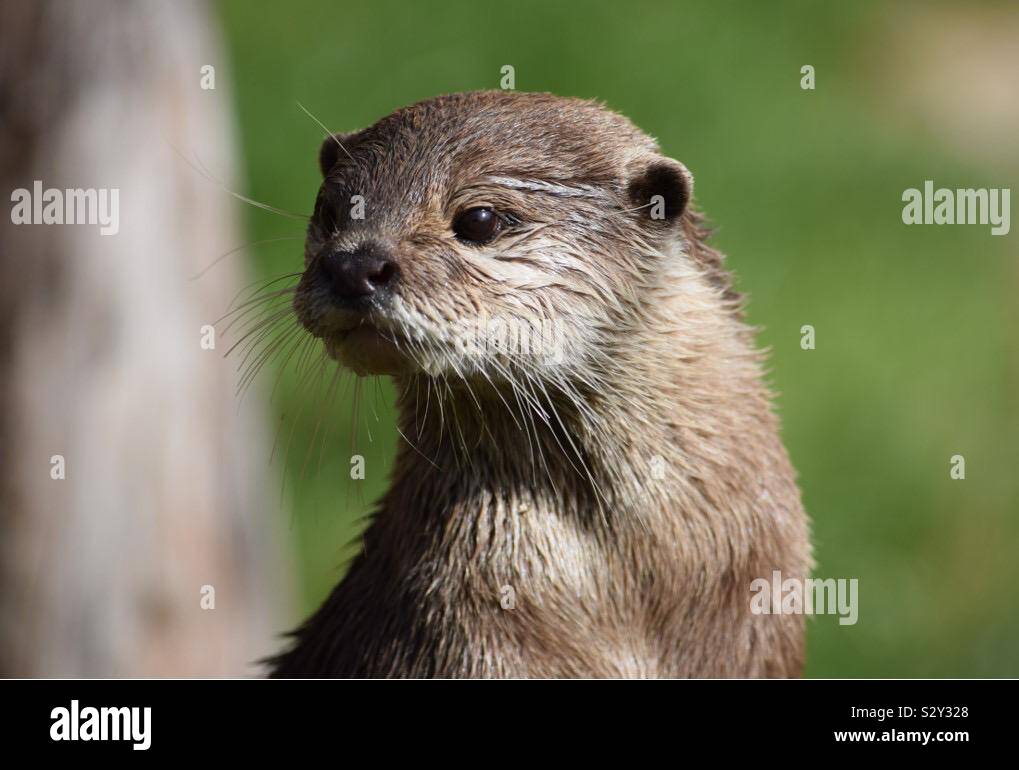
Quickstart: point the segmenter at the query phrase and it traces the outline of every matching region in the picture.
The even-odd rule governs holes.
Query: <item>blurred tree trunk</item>
[[[197,281],[190,278],[220,255],[243,244],[234,201],[175,154],[193,155],[231,186],[233,139],[223,53],[206,6],[188,2],[4,2],[0,4],[0,166],[5,194],[40,180],[44,188],[120,188],[119,234],[102,237],[96,225],[3,225],[0,244],[0,674],[23,676],[151,676],[257,674],[253,661],[275,648],[279,566],[265,492],[269,454],[255,400],[238,409],[233,362],[200,345],[202,325],[215,323],[244,283],[240,255],[230,256]],[[202,90],[200,68],[216,66],[216,90]],[[66,479],[51,479],[51,458],[65,457]],[[202,609],[203,586],[214,587],[215,608]]]

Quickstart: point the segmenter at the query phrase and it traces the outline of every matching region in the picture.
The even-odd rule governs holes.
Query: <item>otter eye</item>
[[[337,230],[339,225],[339,221],[334,210],[334,204],[324,187],[319,192],[316,201],[312,219],[319,227],[323,231],[327,233],[331,233]]]
[[[453,230],[457,237],[465,241],[478,244],[486,243],[494,238],[502,228],[502,220],[492,209],[484,207],[470,209],[459,215],[453,223]]]

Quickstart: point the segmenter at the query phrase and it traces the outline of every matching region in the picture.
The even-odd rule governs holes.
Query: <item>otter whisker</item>
[[[172,144],[168,142],[176,154],[186,163],[207,180],[219,186],[222,190],[238,200],[265,211],[289,218],[306,221],[310,219],[310,216],[287,211],[253,199],[231,190],[205,167],[198,155],[194,152],[195,162],[191,161]]]
[[[362,413],[362,418],[367,435],[369,444],[373,444],[374,442],[371,423],[368,421],[366,413]],[[363,402],[368,402],[368,396],[365,392],[363,395]],[[377,414],[374,414],[377,422]],[[365,409],[370,408],[368,404]]]
[[[233,319],[218,332],[226,338],[235,326],[241,327],[236,333],[236,345],[241,344],[251,334],[264,326],[265,322],[281,316],[291,315],[290,301],[288,297],[281,298],[268,298],[263,302],[251,307],[245,312]]]
[[[246,302],[217,321],[217,323],[227,322],[224,331],[242,323],[249,321],[267,307],[278,307],[284,304],[290,304],[296,288],[294,286],[267,292]]]
[[[281,327],[270,326],[257,338],[237,366],[237,371],[242,373],[238,389],[243,392],[262,366],[268,359],[279,344],[284,343],[290,339],[298,330],[295,325]],[[268,336],[275,332],[276,336],[270,340]],[[268,338],[268,340],[259,350],[259,345]]]
[[[268,344],[246,371],[241,384],[241,395],[242,399],[256,378],[261,369],[274,358],[286,350],[287,344],[301,333],[301,328],[294,325],[285,328]]]
[[[574,443],[569,431],[562,420],[544,384],[540,379],[525,373],[525,378],[532,386],[540,389],[544,395],[549,413],[554,417],[572,450],[572,455],[562,443],[556,429],[548,418],[543,409],[538,412],[549,429],[550,434],[573,469],[580,475],[587,475],[590,479],[592,475],[584,463],[579,450]],[[583,467],[583,472],[576,464],[572,458],[576,457]],[[536,398],[536,392],[532,390]]]
[[[206,178],[218,185],[226,192],[236,199],[262,210],[289,218],[306,221],[310,219],[309,215],[302,214],[288,211],[257,200],[236,192],[225,186],[225,184],[209,171],[196,153],[194,153],[195,161],[199,164],[200,172],[204,174]]]
[[[605,525],[609,525],[606,507],[609,502],[600,484],[584,459],[583,454],[574,441],[570,431],[566,427],[553,403],[552,412],[563,431],[567,441],[581,465],[586,476],[595,494],[599,511]],[[560,376],[550,378],[551,383],[559,386],[559,391],[575,404],[577,400],[582,400]],[[539,382],[540,387],[545,391],[545,383]],[[570,394],[576,394],[575,398]]]
[[[335,387],[342,371],[341,367],[335,366],[333,375],[326,388],[324,397],[316,399],[318,406],[314,429],[306,451],[299,477],[299,481],[303,482],[307,469],[308,463],[313,452],[317,436],[322,427],[324,416],[332,395],[335,393]]]
[[[231,346],[223,356],[227,357],[240,346],[244,346],[242,365],[251,351],[264,336],[273,331],[277,322],[292,314],[289,307],[268,310],[269,315],[253,322],[251,326],[243,331],[242,335]]]
[[[535,449],[537,448],[543,465],[544,459],[539,442],[536,428],[533,424],[533,418],[525,407],[516,379],[510,372],[497,363],[497,369],[504,372],[503,376],[509,385],[515,402],[520,411],[522,423],[518,421],[510,405],[503,399],[509,414],[518,428],[522,425],[528,445],[529,463],[534,481],[537,488],[537,477],[538,469],[535,463]],[[534,430],[534,435],[532,440],[532,426]]]
[[[317,345],[318,339],[309,335],[304,349],[296,362],[295,369],[299,377],[311,367],[315,349],[319,351],[320,356],[327,356],[326,350]]]
[[[519,431],[524,429],[520,421],[519,421],[498,387],[492,379],[488,372],[483,367],[479,370],[501,402],[505,405],[510,416]],[[496,362],[494,362],[496,369],[502,372],[512,387],[513,382],[511,377],[505,375],[509,373]]]
[[[514,385],[520,397],[528,407],[526,414],[530,421],[532,431],[534,435],[539,458],[545,470],[546,475],[554,491],[557,492],[555,482],[545,455],[543,443],[535,417],[539,418],[549,429],[550,433],[555,437],[547,414],[530,386],[531,377],[527,371],[522,368],[521,373],[523,380],[519,382],[514,380]]]
[[[470,383],[459,367],[454,359],[450,355],[449,360],[449,364],[454,373],[461,379],[468,393],[476,406],[479,415],[482,419],[480,424],[482,432],[479,434],[475,443],[475,448],[479,445],[485,435],[494,440],[490,432],[489,427],[484,420],[484,410],[481,404],[470,385]],[[467,453],[471,458],[474,453]],[[466,453],[468,447],[464,446]]]
[[[326,127],[324,123],[315,116],[299,101],[296,102],[300,109],[306,113],[313,121],[321,127],[327,137],[331,138],[347,156],[349,159],[353,160],[353,158],[336,136]]]
[[[396,429],[406,443],[432,466],[441,471],[440,467],[430,458],[413,442],[408,438],[397,424]],[[420,439],[420,428],[418,408],[420,377],[412,378],[414,390],[415,416],[415,427]],[[421,369],[421,360],[420,355],[415,348],[412,341],[408,339],[405,354]],[[402,349],[399,340],[395,336],[391,337],[383,333],[383,336],[390,340],[397,349]],[[425,417],[427,419],[427,405]]]
[[[277,368],[277,373],[270,393],[269,400],[270,404],[274,403],[276,393],[289,364],[294,355],[298,353],[303,347],[307,348],[310,342],[312,344],[315,338],[299,333],[292,336],[292,342],[289,346],[289,351]],[[304,331],[296,323],[294,328],[299,332]]]
[[[302,398],[298,400],[299,406],[297,413],[294,416],[284,452],[284,467],[288,467],[290,463],[290,454],[296,429],[300,416],[303,412],[304,407],[312,398]],[[318,369],[310,369],[309,374],[313,373],[318,375],[317,378],[318,386],[320,387],[325,368],[329,360],[323,349]],[[284,473],[281,488],[281,505],[282,503],[285,490],[286,480],[286,473]],[[304,382],[312,381],[309,379]]]
[[[279,310],[275,317],[266,318],[258,329],[254,329],[247,335],[251,339],[245,344],[236,370],[243,371],[241,389],[245,388],[256,375],[260,369],[278,349],[279,346],[284,345],[302,330],[298,325],[286,322],[289,312]],[[236,343],[234,347],[243,343],[243,339]]]
[[[449,403],[451,419],[452,424],[460,441],[460,446],[463,458],[466,462],[468,468],[473,467],[473,457],[467,445],[467,441],[458,417],[456,397],[444,372],[441,376],[441,382],[449,399]]]
[[[439,411],[439,418],[440,422],[439,433],[439,444],[440,446],[445,432],[445,412],[443,404],[443,397],[439,388],[439,378],[429,378],[428,381],[430,389],[434,386],[436,405]]]
[[[278,282],[291,278],[300,278],[302,272],[293,272],[270,279],[261,279],[253,282],[240,289],[231,300],[227,307],[228,312],[233,308],[236,301],[253,287],[258,286],[253,296],[257,297],[258,293]]]
[[[249,320],[267,307],[277,307],[284,303],[289,304],[292,300],[291,298],[297,288],[296,284],[291,286],[269,291],[263,290],[260,294],[245,301],[216,320],[217,324],[228,321],[225,331],[240,323]]]
[[[426,395],[424,412],[420,423],[427,428],[427,422],[432,393],[432,387],[430,379],[427,380],[425,380],[426,388]],[[416,382],[420,382],[421,378],[420,376],[416,378]],[[420,428],[418,434],[418,438],[421,438]]]
[[[273,285],[287,279],[294,279],[292,275],[284,275],[269,281],[263,281],[251,284],[239,292],[232,299],[221,318],[226,318],[246,306],[262,298],[272,295],[276,292],[297,287],[299,280],[295,280],[287,286],[273,288]]]
[[[352,401],[351,430],[351,442],[350,449],[351,455],[357,453],[357,443],[359,428],[360,406],[362,383],[362,378],[356,378],[354,385],[354,389]]]
[[[315,370],[310,366],[303,372],[299,372],[298,378],[295,387],[295,393],[299,395],[309,380],[310,374]],[[271,458],[275,457],[278,448],[279,440],[279,434],[286,419],[285,412],[281,417],[281,422],[274,437]],[[304,348],[300,355],[303,357],[307,355],[316,348],[315,344],[315,339],[309,336],[305,338]],[[297,397],[297,401],[300,406],[292,424],[290,437],[292,438],[294,427],[296,420],[299,415],[304,403],[303,399]],[[325,351],[320,348],[320,355],[323,365],[327,357]],[[289,437],[288,440],[287,451],[284,461],[284,466],[286,463],[286,456],[288,456],[289,444]]]
[[[426,454],[405,435],[397,424],[396,430],[411,448],[437,470],[442,471],[441,467],[435,463],[433,459],[428,457]]]
[[[346,373],[342,366],[337,365],[335,368],[333,383],[330,387],[324,402],[330,406],[336,401],[336,391],[339,386],[340,382],[349,382],[348,378],[344,376]],[[319,456],[316,471],[316,477],[320,477],[321,473],[327,431],[323,430],[319,450]]]
[[[419,377],[412,377],[409,382],[413,384],[414,392],[414,424],[415,432],[419,439],[421,435],[420,430],[420,405],[419,401],[420,389]]]
[[[236,247],[219,256],[208,265],[192,276],[189,280],[194,281],[199,279],[220,262],[231,255],[245,249],[260,245],[289,240],[303,240],[304,235],[292,235],[260,240],[244,244]]]

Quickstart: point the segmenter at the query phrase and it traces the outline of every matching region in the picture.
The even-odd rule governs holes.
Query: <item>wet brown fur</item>
[[[373,313],[372,322],[409,336],[407,354],[419,364],[397,377],[402,442],[391,484],[364,535],[363,551],[320,609],[296,631],[293,646],[272,662],[275,676],[580,677],[799,676],[805,655],[802,616],[751,614],[750,581],[781,569],[784,577],[807,577],[811,562],[807,522],[762,376],[761,361],[720,254],[706,244],[702,217],[691,208],[692,179],[682,165],[662,155],[653,139],[598,103],[539,94],[485,92],[444,96],[397,111],[370,128],[323,145],[324,182],[305,250],[308,270],[294,300],[298,317],[313,334],[329,336],[325,299],[310,270],[323,248],[371,243],[396,255],[401,269],[394,310]],[[568,342],[561,366],[511,358],[470,360],[453,354],[444,329],[480,311],[513,317],[554,318],[566,328]],[[486,248],[458,243],[449,230],[455,212],[478,202],[511,212],[519,223]],[[363,193],[369,208],[365,221],[345,220],[346,199]],[[665,198],[665,219],[650,218],[647,203],[658,192]],[[527,180],[527,189],[499,184],[498,179]]]

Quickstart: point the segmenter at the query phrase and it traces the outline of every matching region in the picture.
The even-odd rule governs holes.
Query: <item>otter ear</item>
[[[676,223],[686,209],[692,197],[693,177],[683,164],[669,158],[657,157],[636,165],[628,180],[626,193],[634,213],[642,221],[655,225],[668,226]]]
[[[348,133],[337,133],[326,137],[320,148],[319,155],[319,166],[323,177],[327,176],[336,163],[347,157],[357,137],[357,131]]]

